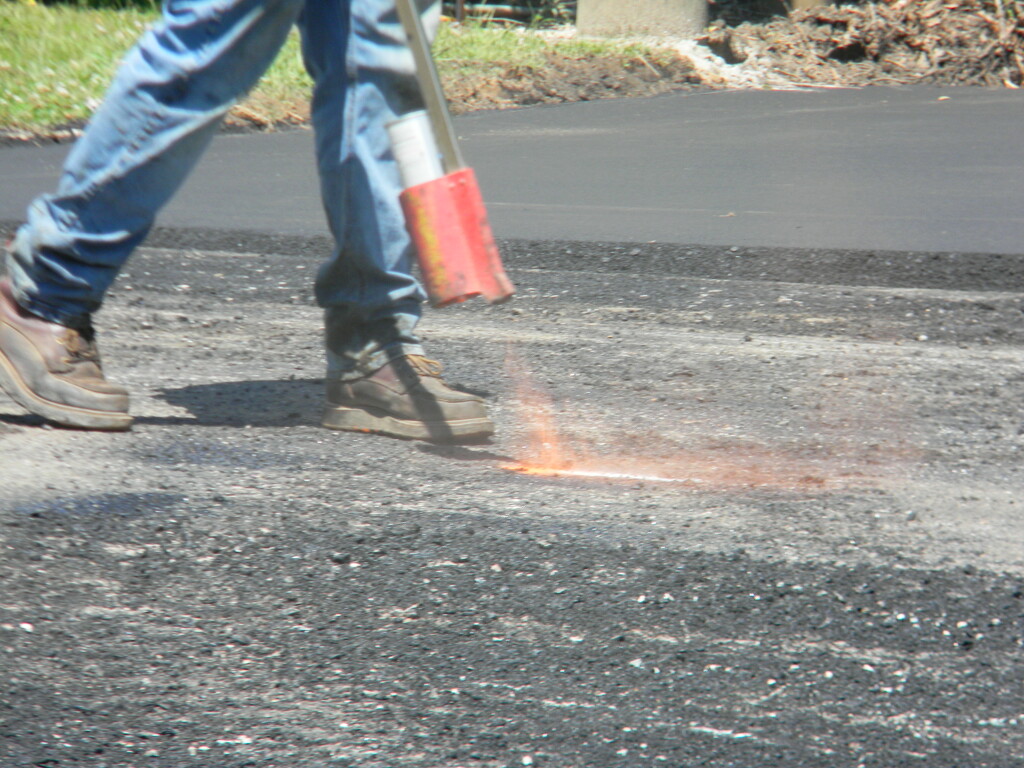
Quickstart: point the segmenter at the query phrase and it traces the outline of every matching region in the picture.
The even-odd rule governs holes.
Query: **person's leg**
[[[38,198],[29,208],[28,219],[15,238],[7,266],[20,305],[46,319],[73,327],[99,307],[104,293],[131,252],[148,233],[157,212],[180,186],[233,103],[254,84],[275,57],[301,7],[301,0],[167,0],[162,19],[145,33],[123,62],[105,100],[68,157],[56,193]]]
[[[488,435],[494,430],[480,398],[448,388],[439,377],[440,365],[426,360],[415,332],[425,295],[412,273],[412,249],[399,199],[402,187],[385,125],[397,117],[423,107],[413,61],[393,0],[309,0],[300,21],[306,65],[315,81],[313,111],[318,167],[325,210],[337,246],[318,273],[316,299],[325,309],[328,397],[324,426],[427,439],[467,438]],[[433,33],[439,21],[440,2],[423,2],[425,26]]]
[[[145,34],[123,62],[105,100],[69,156],[56,193],[34,200],[11,246],[7,264],[9,279],[6,319],[0,338],[0,383],[25,407],[66,424],[103,428],[93,418],[78,418],[82,397],[61,399],[64,389],[46,385],[58,374],[44,361],[61,355],[45,346],[62,332],[32,333],[15,323],[24,310],[41,321],[77,331],[94,348],[90,319],[122,265],[151,228],[156,214],[183,182],[230,106],[254,84],[272,61],[302,7],[302,0],[167,0],[161,20]],[[126,409],[126,397],[118,396],[119,409]],[[113,406],[109,398],[101,403],[101,411]]]
[[[388,121],[422,106],[411,56],[392,0],[309,0],[300,21],[306,65],[315,82],[312,111],[322,196],[327,219],[336,242],[335,252],[322,266],[316,282],[316,299],[325,309],[330,373],[385,362],[380,349],[390,344],[404,345],[411,353],[421,353],[414,332],[424,295],[412,273],[412,250],[398,198],[402,189],[386,128]],[[424,18],[431,28],[436,28],[440,3],[432,2]]]

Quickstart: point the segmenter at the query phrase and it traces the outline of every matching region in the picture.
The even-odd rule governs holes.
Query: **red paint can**
[[[476,296],[482,296],[490,303],[500,303],[508,300],[514,294],[514,287],[505,273],[489,222],[480,190],[473,169],[466,167],[430,181],[407,188],[400,196],[407,227],[415,246],[425,288],[432,306],[439,307],[461,302]]]

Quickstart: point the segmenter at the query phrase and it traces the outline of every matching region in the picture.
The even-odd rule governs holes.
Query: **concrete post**
[[[707,0],[579,0],[577,10],[577,29],[581,34],[611,36],[640,35],[650,35],[680,37],[691,37],[700,34],[708,24]]]

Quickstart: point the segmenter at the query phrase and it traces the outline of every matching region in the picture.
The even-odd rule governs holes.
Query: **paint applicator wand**
[[[408,230],[414,245],[423,280],[431,305],[441,307],[481,295],[490,303],[501,303],[512,297],[514,288],[504,271],[475,174],[463,161],[419,14],[412,0],[396,0],[396,6],[414,58],[417,77],[427,110],[408,113],[387,126],[405,189],[400,196]]]

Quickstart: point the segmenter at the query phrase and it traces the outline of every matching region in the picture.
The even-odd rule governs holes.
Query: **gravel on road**
[[[469,304],[427,314],[427,350],[445,363],[448,380],[489,398],[500,432],[486,445],[439,446],[321,430],[320,317],[309,288],[324,241],[159,231],[122,275],[98,321],[108,375],[131,388],[138,422],[130,433],[113,435],[46,428],[0,397],[0,652],[4,661],[0,763],[5,767],[283,767],[711,766],[1009,768],[1024,762],[1024,525],[1021,520],[1024,296],[1019,259],[978,255],[817,252],[645,245],[511,242],[502,245],[520,296],[507,306]],[[506,468],[519,463],[629,475],[618,479],[530,476]]]

